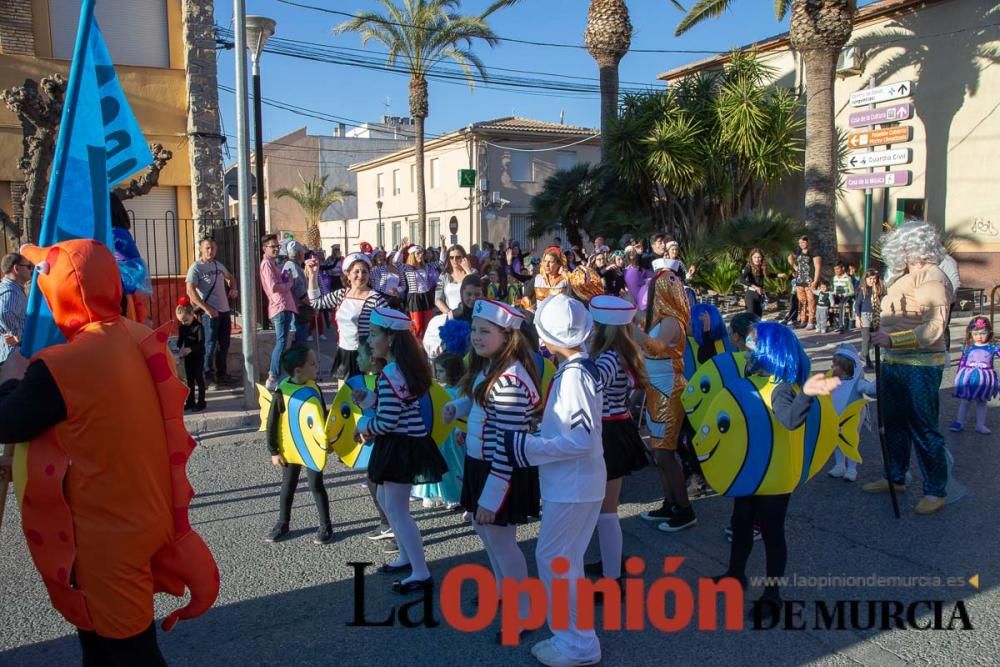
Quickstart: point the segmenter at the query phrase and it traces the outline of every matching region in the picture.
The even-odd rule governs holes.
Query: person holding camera
[[[220,386],[233,384],[234,380],[227,376],[227,358],[230,342],[232,324],[230,308],[230,300],[236,299],[238,295],[235,280],[228,268],[216,260],[217,242],[211,237],[204,237],[199,243],[199,257],[189,268],[186,278],[186,293],[191,304],[200,310],[200,319],[204,332],[204,368],[206,381],[211,385]]]

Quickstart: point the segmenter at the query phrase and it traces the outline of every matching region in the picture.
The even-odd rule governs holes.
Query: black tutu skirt
[[[421,312],[430,311],[435,309],[434,300],[434,294],[431,292],[419,293],[408,294],[406,300],[406,308],[407,312]]]
[[[448,471],[447,463],[441,454],[437,445],[430,436],[418,437],[394,434],[376,436],[368,466],[368,479],[377,484],[388,482],[403,484],[428,484],[440,482],[444,473]]]
[[[505,500],[496,516],[494,523],[501,526],[523,524],[528,523],[540,515],[540,493],[538,471],[536,467],[514,469],[512,474],[511,485]],[[490,462],[466,456],[465,460],[461,500],[462,507],[474,515],[478,508],[478,500],[490,474],[491,466]]]
[[[361,374],[357,360],[358,354],[358,350],[347,350],[339,348],[334,358],[334,362],[330,372],[335,378],[343,380]]]
[[[617,479],[643,468],[649,463],[645,447],[634,422],[630,418],[617,420],[606,420],[602,422],[604,458],[607,470],[607,480]]]

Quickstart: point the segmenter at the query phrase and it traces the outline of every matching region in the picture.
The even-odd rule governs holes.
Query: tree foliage
[[[284,188],[279,189],[273,194],[277,198],[290,198],[297,202],[303,210],[306,220],[306,243],[312,249],[320,248],[322,243],[319,227],[320,217],[331,205],[344,202],[346,197],[355,195],[353,191],[340,187],[326,188],[327,176],[315,177],[307,181],[299,174],[302,185],[294,189]]]

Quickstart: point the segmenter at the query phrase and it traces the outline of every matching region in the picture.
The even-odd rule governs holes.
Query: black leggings
[[[280,507],[279,522],[283,524],[290,524],[291,510],[300,473],[303,466],[298,464],[287,464],[283,469],[282,484],[280,494]],[[331,523],[328,496],[323,483],[323,473],[306,468],[307,482],[313,496],[322,526],[326,525]]]
[[[729,566],[727,574],[741,579],[745,578],[746,564],[753,549],[753,529],[755,524],[760,528],[765,548],[767,577],[784,577],[787,560],[787,548],[785,538],[785,520],[791,493],[782,495],[737,497],[735,501],[732,519],[732,527],[733,531]]]
[[[754,290],[748,290],[745,293],[744,297],[745,301],[745,310],[761,318],[763,317],[763,296]]]
[[[183,358],[189,393],[187,400],[187,404],[192,405],[205,402],[205,394],[206,388],[204,372],[204,354],[189,354]]]
[[[155,622],[142,632],[126,639],[116,639],[103,637],[92,631],[77,630],[82,652],[82,663],[84,667],[131,667],[140,665],[149,667],[166,666],[167,664],[158,647]]]

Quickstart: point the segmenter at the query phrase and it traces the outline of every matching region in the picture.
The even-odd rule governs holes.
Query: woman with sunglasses
[[[450,313],[461,305],[461,285],[467,275],[478,273],[471,265],[469,258],[463,246],[456,244],[449,247],[445,256],[445,265],[438,278],[435,293],[435,306],[441,313],[446,315]]]

